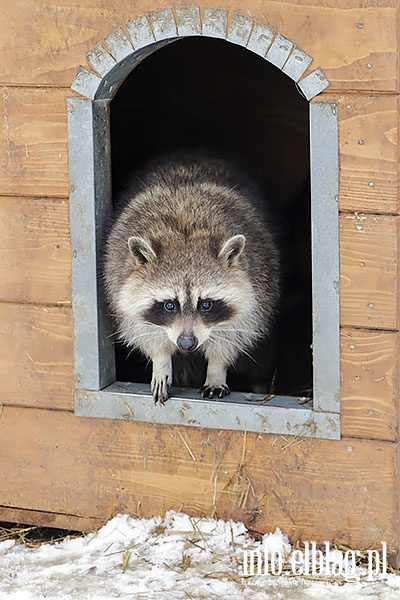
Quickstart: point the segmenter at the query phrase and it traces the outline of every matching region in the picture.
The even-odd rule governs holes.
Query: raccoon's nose
[[[193,335],[184,335],[182,334],[178,336],[177,340],[177,344],[180,349],[186,351],[194,351],[197,347],[198,343],[198,339]]]

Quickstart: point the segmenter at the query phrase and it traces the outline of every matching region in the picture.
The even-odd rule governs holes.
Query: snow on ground
[[[338,551],[330,553],[329,569],[343,575],[335,577],[343,583],[316,581],[292,575],[294,570],[307,568],[298,551],[295,562],[291,562],[294,555],[287,538],[279,530],[264,537],[260,542],[253,541],[242,523],[218,521],[211,519],[198,519],[170,511],[164,518],[134,519],[126,515],[118,515],[97,532],[76,538],[68,538],[53,544],[47,543],[35,548],[28,548],[9,540],[0,543],[0,599],[25,600],[58,600],[69,599],[90,600],[120,598],[177,600],[182,599],[263,599],[377,598],[387,600],[400,598],[400,576],[392,574],[376,576],[373,563],[369,582],[367,569],[355,567]],[[286,564],[279,577],[266,574],[244,577],[244,552],[250,553],[255,549],[278,560],[278,554]],[[345,583],[344,565],[349,566],[348,575],[357,581]],[[279,562],[274,562],[275,568],[279,570]],[[247,562],[249,572],[252,562]]]

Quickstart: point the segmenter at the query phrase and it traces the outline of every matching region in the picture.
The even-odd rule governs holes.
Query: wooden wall
[[[74,418],[71,392],[73,361],[68,204],[67,135],[65,99],[73,95],[69,88],[78,65],[83,63],[85,54],[105,35],[134,17],[166,6],[158,0],[113,0],[72,0],[66,2],[39,0],[0,0],[1,87],[0,156],[0,396],[2,403],[0,446],[0,518],[89,529],[120,510],[147,516],[171,508],[242,519],[261,531],[279,527],[294,539],[339,541],[357,548],[376,545],[386,539],[393,561],[399,547],[398,512],[398,369],[399,349],[398,246],[399,216],[398,149],[398,28],[396,0],[374,2],[311,0],[247,0],[202,1],[196,4],[227,8],[248,14],[278,31],[314,57],[314,65],[322,67],[332,86],[317,99],[339,102],[342,397],[342,441],[334,442],[148,425]]]

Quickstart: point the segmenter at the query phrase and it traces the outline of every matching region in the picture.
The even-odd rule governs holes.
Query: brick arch
[[[255,53],[274,65],[294,81],[303,95],[309,100],[325,89],[329,84],[322,70],[318,68],[304,76],[314,59],[282,35],[252,18],[235,13],[229,13],[226,9],[208,8],[201,9],[195,6],[170,8],[149,13],[126,23],[124,27],[119,27],[98,43],[87,55],[88,66],[79,66],[72,86],[73,90],[91,100],[112,99],[122,82],[138,63],[161,47],[185,37],[194,36],[218,38],[241,46]]]

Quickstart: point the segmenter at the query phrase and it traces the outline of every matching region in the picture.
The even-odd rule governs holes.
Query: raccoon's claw
[[[199,389],[199,392],[203,398],[213,398],[215,397],[222,398],[225,396],[230,394],[230,390],[228,386],[224,384],[220,386],[212,386],[205,384]]]
[[[168,383],[166,379],[159,381],[153,381],[151,387],[154,400],[155,404],[159,403],[160,405],[164,405],[168,398],[168,393],[169,387]]]

